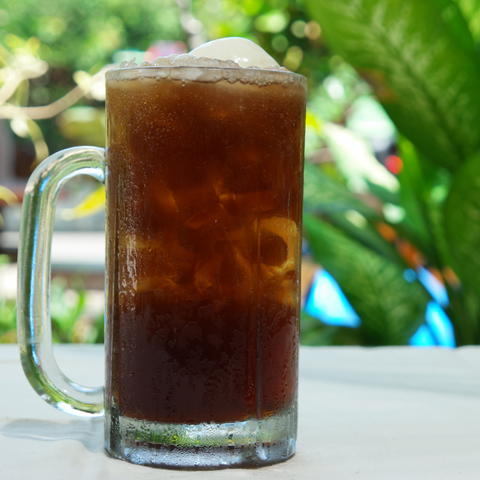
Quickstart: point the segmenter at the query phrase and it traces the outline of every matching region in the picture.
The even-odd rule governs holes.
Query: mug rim
[[[242,81],[241,78],[252,80],[265,76],[270,79],[275,78],[276,81],[266,83],[279,83],[280,78],[288,78],[291,83],[299,82],[305,85],[307,81],[306,77],[298,73],[287,70],[285,67],[271,68],[247,67],[209,66],[183,65],[178,66],[154,65],[138,65],[136,66],[117,67],[111,69],[106,72],[106,80],[119,80],[151,78],[158,79],[169,79],[176,80],[181,79],[175,75],[170,75],[172,71],[177,74],[183,71],[201,71],[206,73],[211,72],[224,72],[227,74],[221,77],[228,81],[229,78],[235,78],[236,81]],[[163,72],[162,76],[155,76],[154,72]],[[185,79],[188,80],[196,81],[193,79]],[[216,81],[212,79],[212,82]]]

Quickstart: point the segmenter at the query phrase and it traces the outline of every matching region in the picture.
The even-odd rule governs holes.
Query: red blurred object
[[[393,155],[391,155],[386,158],[385,162],[385,166],[392,174],[396,175],[400,174],[403,169],[403,162],[400,157]]]

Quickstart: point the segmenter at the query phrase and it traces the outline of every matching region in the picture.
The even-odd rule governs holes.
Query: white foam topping
[[[200,46],[192,50],[189,54],[201,58],[207,58],[234,62],[239,66],[243,68],[253,67],[264,68],[279,67],[279,64],[266,52],[259,46],[253,42],[247,39],[239,37],[229,37],[211,41]]]
[[[152,66],[173,67],[182,66],[197,67],[242,68],[258,68],[263,69],[288,71],[284,67],[280,67],[276,61],[258,45],[251,41],[240,37],[230,37],[215,40],[204,44],[192,50],[189,54],[175,55],[171,55],[163,57],[158,57],[150,62],[144,62],[139,66]],[[134,58],[128,62],[122,62],[119,68],[127,68],[138,67]]]

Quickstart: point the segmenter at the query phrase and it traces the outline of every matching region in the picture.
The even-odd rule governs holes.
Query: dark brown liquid
[[[305,91],[303,84],[261,86],[226,82],[208,83],[149,79],[137,80],[110,80],[107,84],[108,140],[107,173],[108,216],[107,220],[108,250],[107,323],[108,334],[106,400],[127,417],[173,423],[230,422],[267,416],[291,405],[295,398],[297,378],[301,217]]]

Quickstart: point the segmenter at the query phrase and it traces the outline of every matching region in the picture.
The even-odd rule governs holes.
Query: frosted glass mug
[[[60,152],[43,161],[30,178],[25,194],[19,251],[18,329],[22,363],[30,383],[44,400],[68,414],[105,416],[105,448],[112,456],[138,464],[175,468],[216,468],[266,465],[290,458],[295,452],[297,423],[297,388],[304,128],[306,85],[304,77],[285,71],[208,67],[123,67],[107,72],[107,148],[77,147]],[[81,174],[89,175],[106,184],[106,329],[105,333],[106,387],[90,388],[79,385],[64,376],[53,359],[49,310],[50,254],[54,211],[59,189],[68,179]]]

